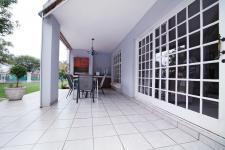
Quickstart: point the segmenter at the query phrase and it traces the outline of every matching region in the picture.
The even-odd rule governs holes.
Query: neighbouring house
[[[5,64],[0,64],[0,83],[5,83],[7,79],[7,74],[8,76],[11,66],[12,65]]]
[[[215,134],[225,138],[225,62],[224,64],[225,55],[220,51],[225,50],[225,0],[113,0],[109,1],[97,0],[52,0],[47,3],[39,14],[43,18],[42,31],[41,77],[41,106],[48,106],[58,101],[58,71],[59,49],[59,39],[67,46],[69,51],[70,73],[74,74],[74,58],[79,57],[88,58],[88,64],[89,74],[96,74],[96,71],[103,75],[106,69],[108,74],[111,79],[112,85],[118,91],[126,95],[153,107],[162,110],[179,118]],[[90,55],[91,43],[91,38],[95,38],[94,47],[96,55]]]

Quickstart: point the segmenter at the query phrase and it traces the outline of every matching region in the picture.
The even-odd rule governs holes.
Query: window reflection
[[[172,104],[175,104],[175,94],[174,93],[170,93],[169,91],[168,96],[168,102]]]
[[[186,108],[186,95],[177,94],[177,105],[181,107]]]
[[[209,101],[207,100],[203,100],[203,102],[202,113],[206,115],[214,118],[218,118],[218,109],[219,105],[218,107],[218,102]]]
[[[178,40],[178,51],[180,51],[186,49],[187,42],[185,41],[187,41],[186,38],[186,37],[183,38]]]
[[[188,89],[189,93],[190,94],[199,96],[200,94],[200,81],[189,81],[189,91]]]
[[[178,81],[177,84],[177,91],[179,92],[186,93],[186,81]]]
[[[217,99],[219,98],[219,83],[217,82],[203,82],[203,96],[206,97]]]
[[[193,97],[189,96],[188,99],[188,109],[189,109],[196,112],[200,112],[200,99],[198,98]]]
[[[187,70],[186,72],[187,68],[186,66],[181,66],[183,67],[178,67],[178,78],[186,78],[186,74]]]
[[[193,63],[200,62],[200,51],[201,53],[200,48],[198,48],[196,49],[190,50],[189,53],[189,63]]]
[[[170,69],[169,67],[169,78],[176,78],[176,68],[175,67],[171,67]]]
[[[200,65],[193,65],[189,66],[189,78],[192,79],[200,79]]]

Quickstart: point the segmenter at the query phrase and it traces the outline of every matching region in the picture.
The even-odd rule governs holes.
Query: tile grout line
[[[57,117],[55,117],[55,118],[49,126],[49,127],[46,128],[43,133],[33,145],[32,143],[32,147],[31,150],[38,144],[40,144],[38,142],[49,129],[50,129],[51,125],[53,125],[55,121],[56,121],[58,116],[60,116],[60,115],[67,106],[68,104],[69,106],[70,101],[68,102],[67,103],[63,108],[57,115]],[[51,105],[49,111],[52,110],[54,110],[54,108],[51,108]],[[46,143],[47,143],[47,142],[46,141]]]
[[[124,146],[120,137],[117,131],[116,130],[115,126],[112,121],[107,109],[106,108],[106,107],[103,101],[103,105],[107,113],[112,125],[114,130],[115,130],[116,136],[117,136],[119,140],[121,145],[122,145],[123,149],[124,150],[125,150],[125,146]],[[111,97],[110,99],[112,100]]]
[[[63,143],[62,150],[64,149],[68,138],[71,130],[74,122],[79,109],[81,104],[81,100],[80,103],[78,101],[78,107],[77,105],[76,111],[72,120],[72,122],[69,128],[69,130],[67,134],[66,138]],[[77,104],[76,101],[75,104]],[[73,100],[74,100],[74,99],[73,98]],[[71,99],[71,101],[72,101],[72,100]]]
[[[28,127],[36,121],[38,121],[36,120],[42,116],[40,116],[38,117],[30,123],[23,129],[17,133],[14,137],[7,141],[2,147],[3,148],[14,139],[24,131],[25,131],[27,127]],[[44,112],[47,113],[49,111],[50,111],[51,108],[50,108]],[[26,116],[25,114],[24,116]],[[21,116],[20,118],[22,118]],[[34,111],[34,110],[33,109],[33,111]],[[32,112],[32,111],[31,110],[31,112]],[[11,133],[12,133],[12,132],[11,131]],[[17,144],[17,146],[18,146],[18,145]]]

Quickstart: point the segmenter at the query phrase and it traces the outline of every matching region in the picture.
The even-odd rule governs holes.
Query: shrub
[[[27,69],[21,65],[14,65],[10,70],[10,72],[11,74],[16,76],[16,81],[17,79],[16,86],[17,87],[18,87],[19,81],[19,79],[25,75],[26,75],[27,71]]]

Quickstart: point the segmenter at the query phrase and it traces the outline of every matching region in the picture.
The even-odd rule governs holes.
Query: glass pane
[[[200,62],[200,48],[198,48],[196,49],[190,50],[189,53],[189,63],[193,63]]]
[[[200,65],[193,65],[189,66],[189,78],[192,79],[200,79]]]
[[[146,45],[146,52],[149,52],[149,45],[150,44]]]
[[[161,89],[166,89],[166,80],[161,80]]]
[[[200,11],[200,0],[196,0],[188,6],[188,17],[190,17],[194,15]]]
[[[211,117],[219,119],[218,118],[218,108],[219,110],[218,102],[209,101],[207,100],[203,100],[202,113],[206,115]]]
[[[146,53],[146,61],[150,60],[149,59],[149,53]]]
[[[139,49],[141,46],[141,41],[139,41]]]
[[[155,72],[155,77],[158,78],[159,78],[159,69],[156,69]]]
[[[206,43],[218,40],[219,36],[219,25],[217,24],[215,25],[214,25],[203,30],[203,42]]]
[[[198,81],[189,81],[189,87],[188,85],[189,89],[189,94],[195,95],[199,96],[200,94],[200,82]]]
[[[166,34],[162,36],[161,39],[161,45],[165,44],[166,42]]]
[[[177,91],[179,92],[186,93],[186,81],[178,81],[177,84]]]
[[[185,95],[177,94],[177,105],[181,107],[186,108],[186,96]]]
[[[157,78],[155,81],[155,88],[159,88],[159,80]]]
[[[219,6],[217,5],[209,9],[204,12],[203,13],[203,26],[205,26],[218,20],[219,20]]]
[[[158,47],[160,43],[158,42],[160,42],[159,39],[159,38],[155,40],[155,46]]]
[[[161,69],[161,78],[166,78],[166,69]]]
[[[181,66],[183,67],[178,67],[178,78],[186,78],[186,73],[187,67],[185,66]]]
[[[151,52],[150,52],[150,59],[151,61],[153,57],[153,53]]]
[[[161,24],[161,33],[162,35],[165,31],[166,33],[166,24],[165,22],[162,26]]]
[[[165,91],[161,91],[161,100],[165,101],[166,96],[166,92]]]
[[[204,74],[204,79],[219,79],[219,63],[211,63],[209,64],[204,64],[203,70]]]
[[[203,53],[204,55],[204,61],[216,60],[220,57],[219,56],[218,44],[212,44],[214,45],[204,46],[203,50],[204,49]]]
[[[176,42],[173,42],[169,43],[169,54],[174,53],[176,50]]]
[[[161,65],[161,58],[160,57],[156,57],[155,64],[156,69],[157,68],[161,66],[160,63]]]
[[[200,45],[200,32],[199,32],[189,35],[189,46],[190,48],[193,47]]]
[[[175,80],[169,80],[169,90],[171,91],[175,91]]]
[[[169,19],[169,29],[173,28],[175,25],[175,18],[176,20],[175,16]]]
[[[145,47],[142,47],[142,54],[146,53],[145,52]]]
[[[180,53],[178,53],[178,64],[186,64],[187,61],[186,52],[187,51]]]
[[[152,88],[149,88],[149,96],[152,96]]]
[[[185,19],[186,21],[186,8],[184,9],[177,14],[177,24],[178,24],[184,21]]]
[[[176,29],[171,29],[173,30],[169,31],[169,41],[171,41],[175,39],[176,37]]]
[[[193,97],[189,96],[188,99],[188,109],[189,109],[196,112],[200,112],[200,99],[198,98]]]
[[[149,82],[149,87],[152,87],[152,79],[150,79]]]
[[[142,46],[146,45],[145,44],[145,39],[142,39]]]
[[[153,38],[153,34],[151,32],[150,37],[150,42],[152,42]]]
[[[178,37],[180,37],[186,34],[186,23],[184,23],[179,26],[178,27]]]
[[[191,33],[191,32],[199,29],[200,27],[200,15],[197,16],[189,20],[189,33]]]
[[[176,78],[176,68],[174,67],[170,68],[169,69],[169,78]]]
[[[163,55],[162,58],[161,65],[162,67],[166,67],[168,62],[168,56]]]
[[[203,95],[204,97],[208,97],[218,99],[219,97],[219,83],[217,82],[203,82]]]
[[[158,37],[159,35],[159,29],[158,27],[155,31],[155,37]]]
[[[148,45],[149,41],[149,36],[147,36],[146,38],[146,42]]]
[[[203,0],[203,9],[218,1],[219,0]]]
[[[175,104],[175,94],[174,93],[170,93],[169,91],[168,96],[168,102],[172,104]]]
[[[187,42],[186,37],[179,39],[178,42],[178,51],[180,51],[186,49]]]
[[[159,92],[156,88],[155,93],[155,98],[159,98]]]
[[[169,64],[170,66],[175,65],[176,65],[176,54],[172,54],[174,55],[169,55]]]

